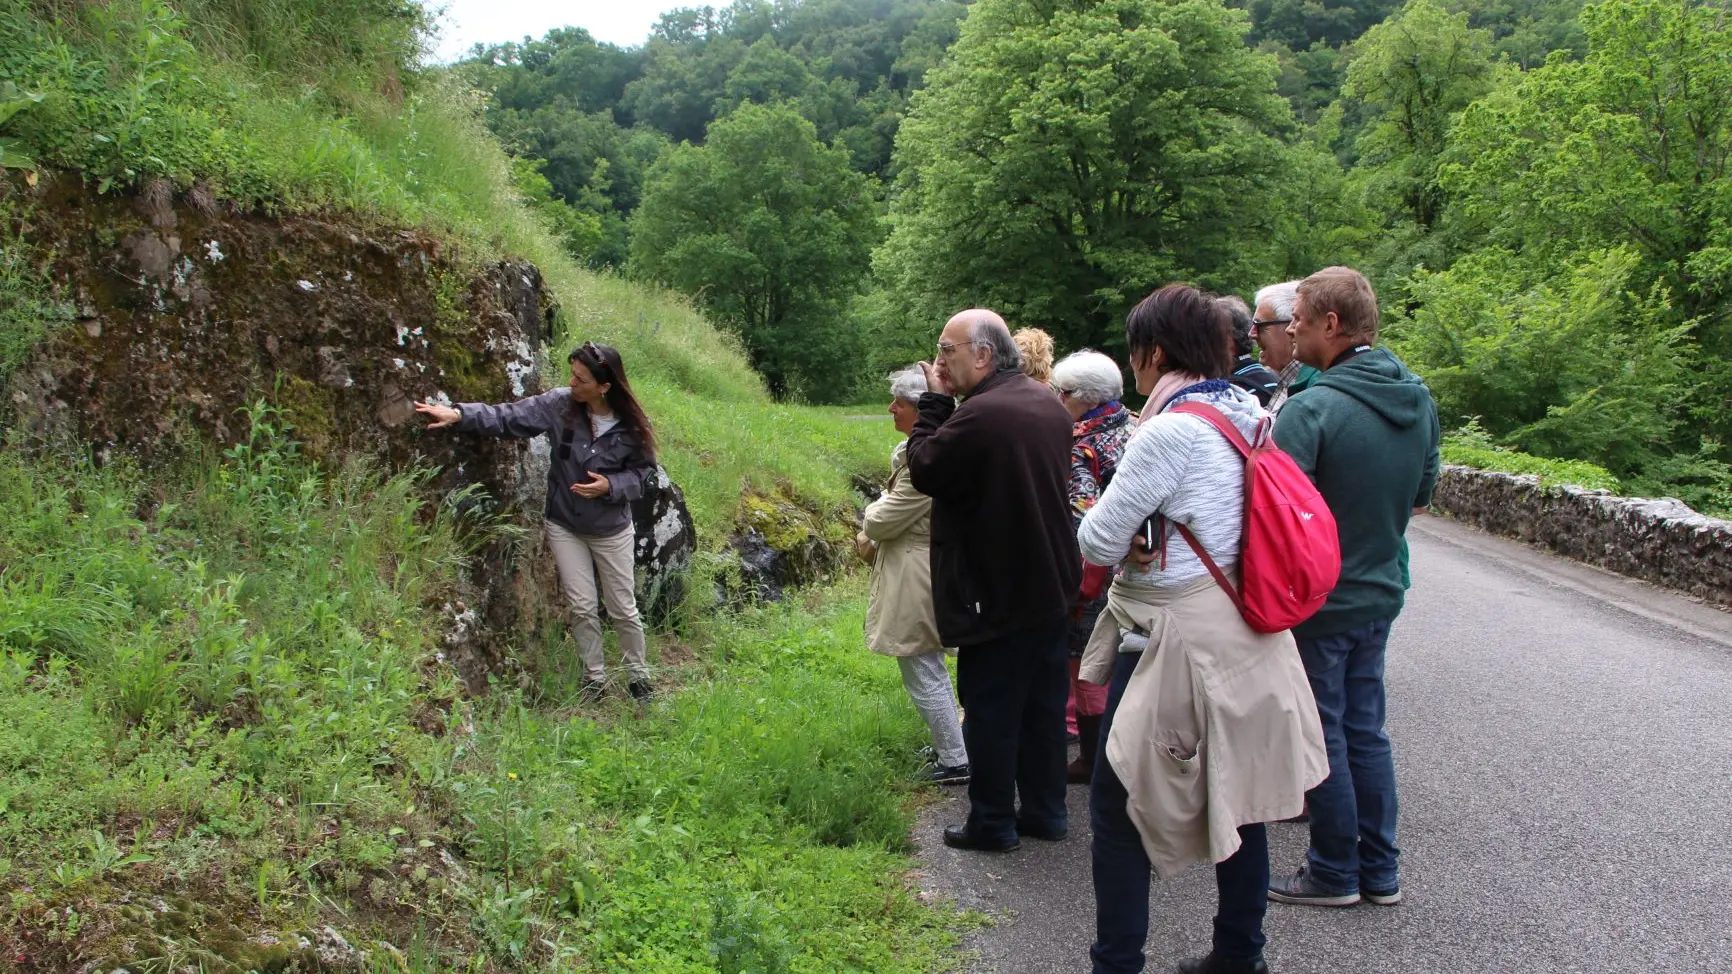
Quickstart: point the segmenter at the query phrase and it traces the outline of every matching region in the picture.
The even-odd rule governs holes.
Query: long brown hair
[[[631,389],[620,354],[614,346],[592,342],[585,342],[571,352],[568,361],[581,364],[598,384],[610,386],[604,397],[614,412],[638,438],[651,458],[655,458],[657,447],[653,426]],[[588,410],[586,405],[574,399],[572,408],[580,418],[587,422]]]

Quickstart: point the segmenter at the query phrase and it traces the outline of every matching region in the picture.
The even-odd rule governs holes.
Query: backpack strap
[[[1236,608],[1243,614],[1243,606],[1241,594],[1234,587],[1230,579],[1217,565],[1188,527],[1174,520],[1174,525],[1210,573],[1218,585],[1228,596]]]
[[[1173,405],[1168,411],[1190,414],[1209,422],[1245,457],[1247,464],[1245,483],[1245,514],[1248,518],[1251,487],[1250,465],[1254,450],[1237,427],[1212,405],[1193,400]],[[1181,534],[1224,592],[1228,595],[1238,609],[1243,613],[1242,597],[1188,527],[1174,520],[1174,526]],[[1259,444],[1264,440],[1265,431],[1261,426],[1258,433]]]
[[[1183,413],[1196,416],[1210,423],[1230,441],[1240,453],[1248,459],[1252,452],[1252,447],[1234,424],[1212,405],[1195,401],[1187,401],[1171,406],[1168,412]]]

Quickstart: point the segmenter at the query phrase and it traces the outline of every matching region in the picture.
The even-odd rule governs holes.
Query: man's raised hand
[[[953,395],[948,380],[941,363],[921,361],[920,365],[927,382],[928,391],[948,396]]]

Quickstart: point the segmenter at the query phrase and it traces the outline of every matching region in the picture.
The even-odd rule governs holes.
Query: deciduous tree
[[[642,203],[632,222],[631,271],[686,293],[742,337],[753,362],[777,395],[797,394],[816,402],[846,396],[856,369],[854,339],[840,311],[868,269],[868,257],[877,233],[877,215],[868,178],[851,170],[846,150],[823,146],[813,125],[789,104],[745,105],[712,125],[706,146],[683,145],[670,151],[651,173]]]

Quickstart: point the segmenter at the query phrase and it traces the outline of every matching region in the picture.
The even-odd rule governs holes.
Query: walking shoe
[[[1268,900],[1281,903],[1333,907],[1350,907],[1359,903],[1361,899],[1359,892],[1343,892],[1323,886],[1309,874],[1307,867],[1301,867],[1290,877],[1272,881],[1268,894]]]
[[[1378,891],[1366,888],[1361,891],[1364,901],[1372,904],[1384,906],[1391,906],[1399,904],[1402,900],[1402,894],[1398,887],[1384,891]]]
[[[631,680],[628,686],[629,693],[634,700],[645,701],[654,696],[654,689],[652,684],[646,679]]]
[[[929,778],[930,782],[943,786],[964,785],[970,781],[970,773],[968,765],[952,766],[937,765],[930,773]]]
[[[1260,956],[1248,959],[1236,958],[1224,958],[1212,953],[1206,957],[1186,960],[1179,963],[1176,969],[1179,974],[1268,974],[1269,969],[1265,960]]]
[[[963,850],[991,852],[1008,852],[1019,848],[1020,840],[1014,836],[1008,840],[989,840],[973,832],[965,824],[948,826],[943,833],[943,841],[946,846]]]
[[[1048,842],[1056,842],[1064,840],[1068,835],[1068,827],[1039,826],[1019,816],[1016,820],[1017,829],[1020,836],[1024,836]]]
[[[592,704],[600,702],[605,695],[606,685],[603,680],[590,680],[585,682],[579,691],[578,696],[579,701],[585,704]]]

